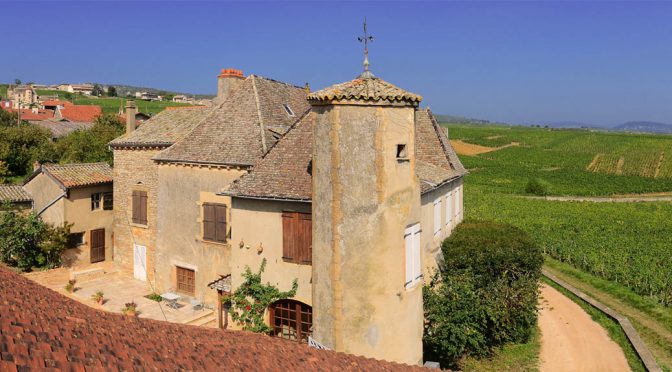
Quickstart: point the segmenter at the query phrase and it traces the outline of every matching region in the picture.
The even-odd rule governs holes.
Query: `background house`
[[[9,203],[12,209],[21,210],[30,210],[32,206],[32,199],[30,195],[25,191],[21,185],[0,185],[0,211],[4,203]]]
[[[64,260],[67,266],[83,266],[112,259],[112,242],[113,202],[112,169],[107,163],[86,163],[82,164],[39,165],[33,173],[24,183],[23,188],[33,199],[33,209],[45,222],[56,225],[71,224],[71,248],[64,253]]]

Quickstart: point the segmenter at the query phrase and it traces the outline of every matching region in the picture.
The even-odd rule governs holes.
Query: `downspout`
[[[67,195],[67,191],[65,191],[60,195],[58,196],[53,200],[46,205],[38,212],[37,211],[37,216],[40,216],[43,212],[61,199]]]

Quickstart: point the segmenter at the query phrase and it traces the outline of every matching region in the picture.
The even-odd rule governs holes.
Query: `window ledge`
[[[139,228],[148,229],[149,227],[149,225],[147,224],[142,224],[130,222],[130,226]]]
[[[196,237],[196,240],[202,243],[211,245],[229,247],[230,249],[231,245],[230,242],[228,240],[225,242],[220,242],[203,239],[202,237]]]

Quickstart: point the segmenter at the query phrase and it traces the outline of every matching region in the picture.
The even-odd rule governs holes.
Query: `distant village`
[[[18,119],[51,130],[53,140],[65,136],[74,131],[91,127],[95,119],[103,113],[103,100],[100,105],[90,102],[96,99],[104,99],[112,97],[122,97],[141,101],[173,103],[182,105],[203,106],[211,106],[211,100],[198,98],[181,94],[174,94],[161,95],[151,91],[117,91],[117,87],[112,85],[106,86],[88,83],[79,84],[65,83],[56,85],[30,84],[10,84],[7,89],[6,97],[0,94],[0,109],[18,114]],[[149,112],[136,112],[136,121],[140,123],[150,118],[153,113]],[[121,99],[117,113],[120,121],[125,122],[126,114]],[[74,104],[68,97],[80,97],[87,98],[87,104]]]

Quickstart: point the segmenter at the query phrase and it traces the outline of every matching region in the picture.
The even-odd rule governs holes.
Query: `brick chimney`
[[[135,116],[137,112],[137,108],[134,100],[127,100],[126,107],[125,106],[126,112],[126,133],[129,134],[133,132],[136,128],[136,120]]]
[[[220,74],[218,76],[218,89],[217,96],[215,99],[215,103],[220,103],[225,100],[230,93],[232,89],[242,82],[245,78],[242,71],[237,69],[228,68],[226,69],[222,69]]]

